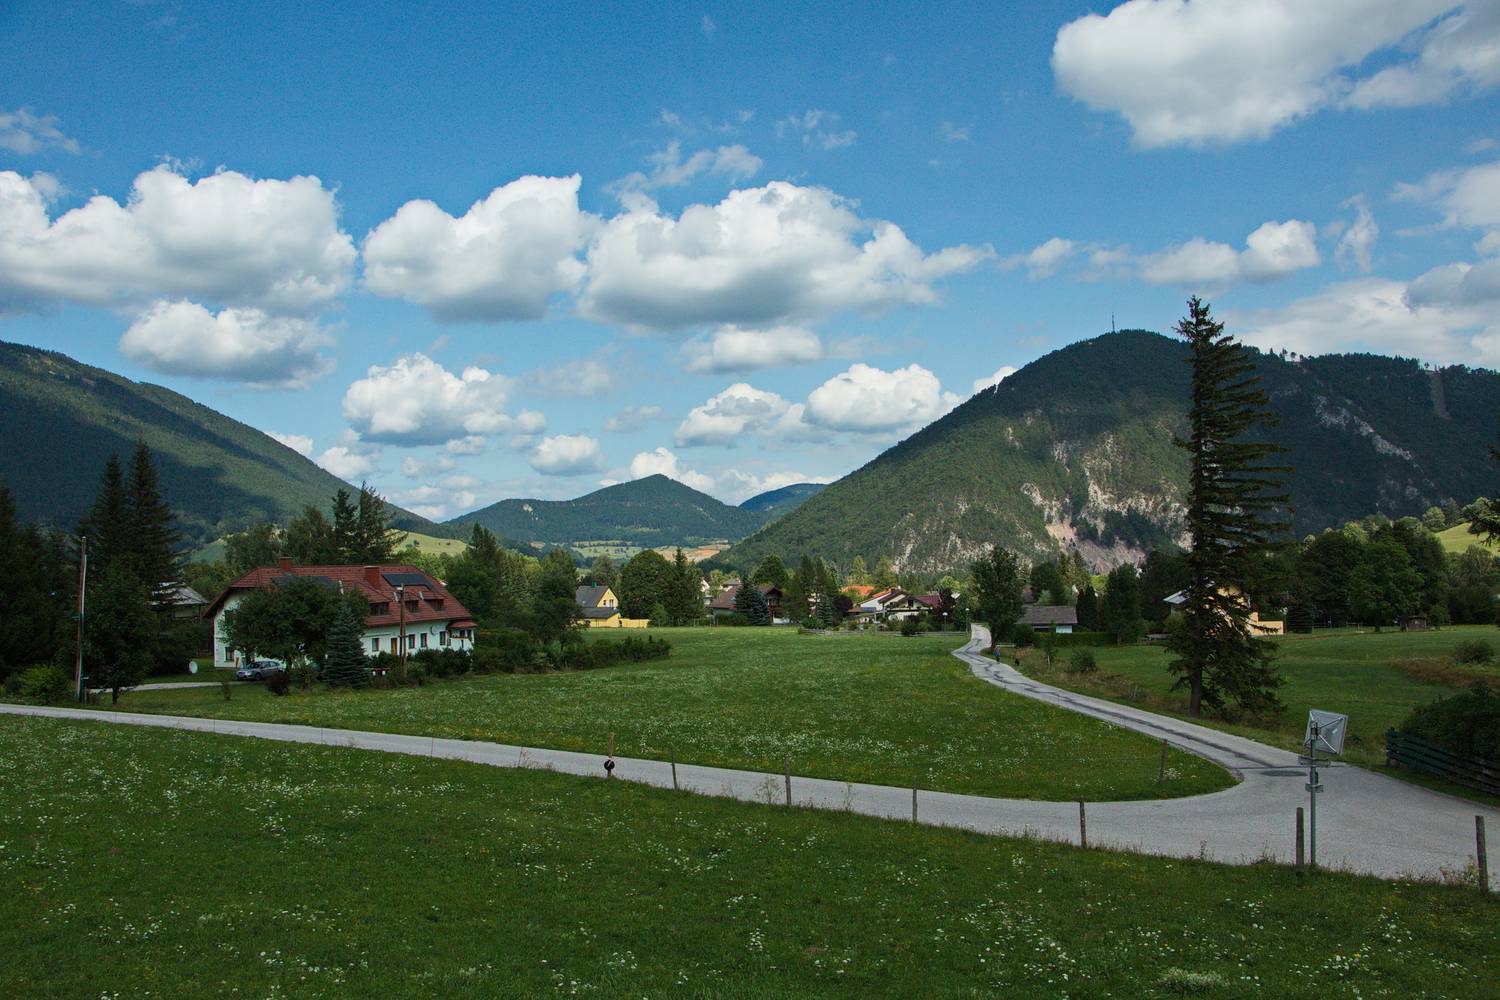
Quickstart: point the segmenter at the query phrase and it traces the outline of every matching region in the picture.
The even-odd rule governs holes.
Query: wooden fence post
[[[679,789],[676,763],[675,760],[675,746],[669,750],[669,757],[671,764],[671,769],[674,791]]]
[[[1298,868],[1304,867],[1304,810],[1302,806],[1296,807],[1295,832],[1295,863]]]
[[[784,765],[785,787],[786,804],[789,808],[792,803],[792,798],[789,761],[789,756],[784,756]]]
[[[1083,800],[1078,800],[1079,812],[1080,834],[1080,845],[1083,849],[1088,847],[1085,809],[1085,804]]]
[[[912,821],[914,824],[918,822],[918,804],[917,800],[918,784],[916,776],[914,774],[912,789]]]
[[[1159,784],[1164,780],[1164,776],[1168,747],[1168,742],[1164,738],[1162,741],[1157,783]]]
[[[1483,815],[1475,815],[1476,829],[1476,854],[1481,891],[1487,894],[1490,890],[1487,859],[1487,850],[1485,832],[1485,820]]]

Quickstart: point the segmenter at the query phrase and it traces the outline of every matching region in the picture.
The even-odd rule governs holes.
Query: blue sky
[[[166,385],[270,433],[354,482],[366,478],[397,502],[440,519],[507,496],[565,497],[659,470],[731,502],[789,481],[837,479],[1012,368],[1111,325],[1168,331],[1196,291],[1247,341],[1305,353],[1366,350],[1493,367],[1500,357],[1500,3],[1269,0],[946,6],[601,6],[498,7],[102,2],[9,4],[0,15],[0,339],[48,347],[129,376]]]

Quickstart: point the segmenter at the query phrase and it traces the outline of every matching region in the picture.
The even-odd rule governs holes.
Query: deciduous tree
[[[1021,595],[1022,579],[1019,563],[1014,554],[996,544],[987,556],[973,563],[971,574],[974,580],[976,592],[973,607],[975,617],[989,627],[993,644],[1009,640],[1024,608]]]

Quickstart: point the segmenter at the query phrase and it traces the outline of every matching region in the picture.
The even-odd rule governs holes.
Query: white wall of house
[[[425,648],[453,648],[465,652],[472,648],[472,640],[454,636],[449,630],[449,621],[436,622],[409,623],[406,630],[409,654]],[[240,665],[242,657],[227,647],[223,630],[225,612],[236,609],[248,592],[237,592],[228,597],[213,621],[214,645],[214,666],[222,668],[232,668]],[[399,653],[399,624],[366,629],[362,637],[362,644],[367,657],[380,652]]]

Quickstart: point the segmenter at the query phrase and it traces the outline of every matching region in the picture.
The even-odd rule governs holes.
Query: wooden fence
[[[1386,735],[1387,762],[1442,778],[1495,795],[1500,795],[1500,767],[1481,759],[1454,754],[1425,739],[1388,728]]]

